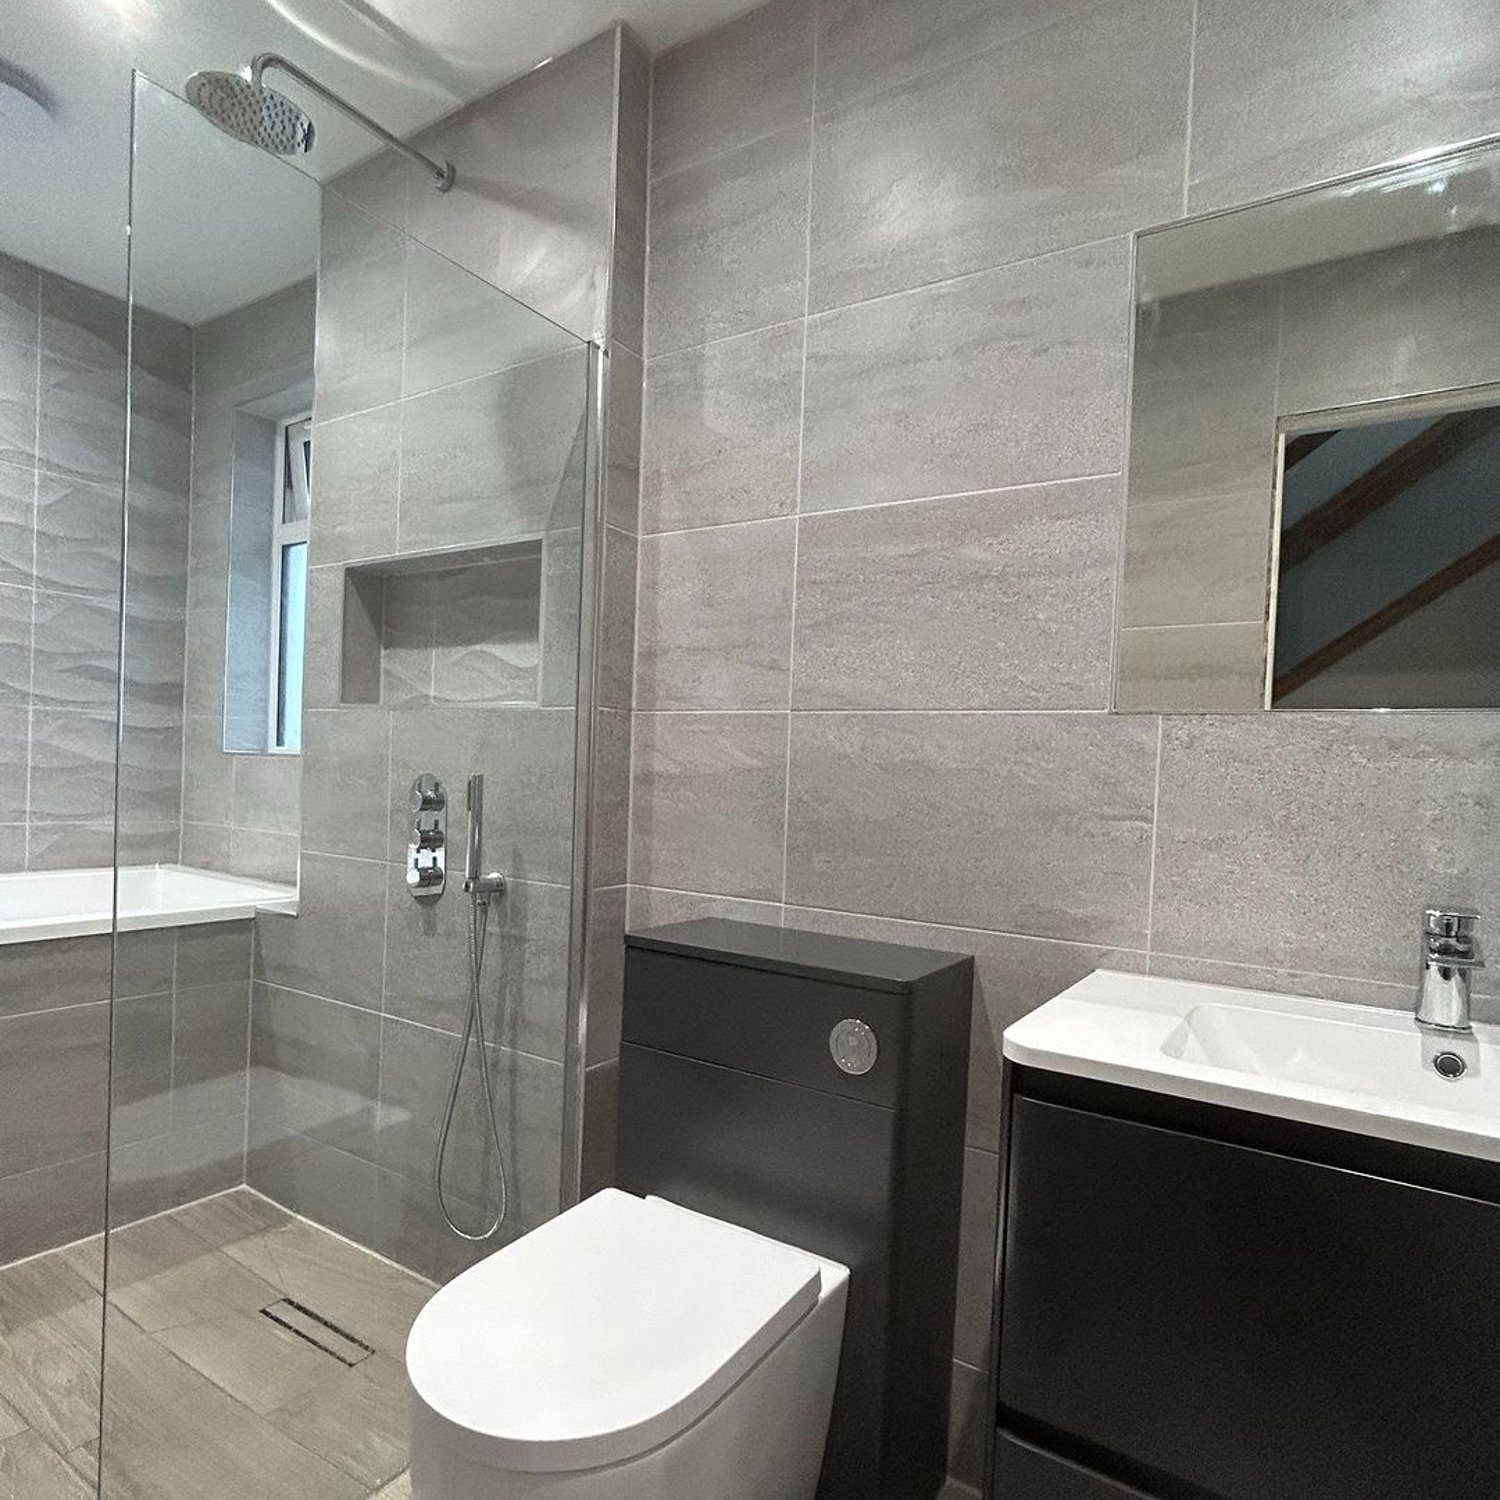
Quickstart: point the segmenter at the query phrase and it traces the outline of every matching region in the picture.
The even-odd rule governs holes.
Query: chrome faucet
[[[1480,914],[1467,910],[1428,909],[1425,913],[1422,940],[1422,964],[1416,1008],[1417,1025],[1436,1032],[1468,1033],[1472,1031],[1470,1003],[1473,971],[1484,967],[1474,935]]]

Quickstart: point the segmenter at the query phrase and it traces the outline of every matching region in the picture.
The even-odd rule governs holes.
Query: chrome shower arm
[[[440,165],[410,146],[295,64],[278,54],[266,52],[254,56],[250,66],[250,80],[257,88],[261,86],[263,74],[269,70],[278,70],[293,78],[324,101],[358,123],[393,150],[424,167],[433,176],[438,192],[447,192],[455,181],[455,169],[451,161]]]

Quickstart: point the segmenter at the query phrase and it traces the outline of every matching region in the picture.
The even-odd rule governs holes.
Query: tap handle
[[[1424,913],[1424,930],[1427,937],[1454,940],[1473,939],[1481,915],[1475,910],[1463,909],[1429,908]]]
[[[1429,960],[1467,969],[1477,969],[1485,966],[1477,948],[1476,928],[1481,916],[1478,912],[1467,909],[1429,908],[1424,914],[1424,931],[1423,944]]]

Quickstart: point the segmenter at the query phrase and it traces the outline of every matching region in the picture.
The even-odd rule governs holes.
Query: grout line
[[[1106,246],[1131,243],[1132,235],[1128,230],[1082,242],[1039,251],[1018,258],[979,267],[950,276],[938,278],[848,302],[822,307],[808,313],[812,319],[817,320],[883,302],[961,283],[980,277],[1030,266],[1049,260],[1078,255]],[[724,341],[722,337],[716,340],[705,340],[651,352],[652,359],[706,347],[712,343]],[[796,320],[790,319],[771,326],[783,326]]]
[[[1193,0],[1189,39],[1188,72],[1184,150],[1184,174],[1182,198],[1182,211],[1184,216],[1188,215],[1190,207],[1191,176],[1193,144],[1193,119],[1196,89],[1197,43],[1199,24],[1199,0]]]
[[[859,504],[801,509],[800,437],[799,433],[798,517],[818,518],[879,511],[909,506],[1005,495],[1068,485],[1116,481],[1124,478],[1120,470],[1027,481],[995,488],[907,497]],[[691,532],[719,530],[737,526],[758,525],[792,518],[791,514],[706,523],[700,526],[674,528],[642,533],[642,538],[678,535]]]
[[[792,549],[790,611],[787,654],[787,719],[783,768],[784,784],[781,895],[783,922],[789,874],[790,816],[792,736],[798,589],[800,565],[800,541],[807,403],[807,355],[811,288],[812,216],[816,135],[816,100],[818,65],[817,25],[813,26],[812,79],[809,103],[807,187],[805,202],[804,242],[804,303],[803,307],[795,509],[792,519]]]
[[[1146,937],[1147,970],[1149,973],[1155,911],[1155,893],[1160,801],[1164,732],[1164,716],[1158,716],[1157,729],[1152,817],[1150,834],[1151,844],[1148,879]]]
[[[1111,709],[1103,706],[1095,708],[1057,709],[1051,708],[984,709],[962,708],[919,708],[803,707],[790,710],[779,708],[690,708],[636,709],[637,714],[661,717],[768,717],[790,712],[798,715],[832,717],[928,716],[988,718],[1001,717],[1058,718],[1097,718],[1111,716]],[[1144,714],[1124,717],[1148,717]]]

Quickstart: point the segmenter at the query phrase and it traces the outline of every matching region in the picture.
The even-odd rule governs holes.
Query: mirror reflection
[[[1494,407],[1500,404],[1500,146],[1475,147],[1139,235],[1127,503],[1116,637],[1115,710],[1194,713],[1337,707],[1414,708],[1500,705],[1500,654],[1492,604],[1495,588]]]

